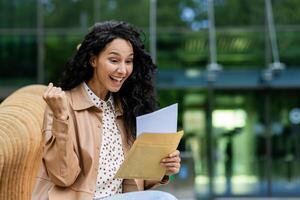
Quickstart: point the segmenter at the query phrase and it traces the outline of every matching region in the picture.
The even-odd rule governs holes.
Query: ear
[[[92,67],[96,67],[97,56],[93,55],[92,55],[89,60],[90,64]]]

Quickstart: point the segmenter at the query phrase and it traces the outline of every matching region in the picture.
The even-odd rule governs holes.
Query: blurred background
[[[161,189],[169,191],[180,199],[202,199],[261,198],[300,197],[300,28],[300,0],[63,0],[0,0],[0,102],[16,89],[29,84],[46,84],[50,81],[56,81],[63,69],[68,58],[72,56],[88,30],[95,22],[113,19],[127,21],[141,28],[144,32],[143,38],[147,48],[158,66],[157,93],[161,107],[179,102],[179,114],[178,127],[186,132],[179,146],[182,153],[182,168],[178,175],[171,177],[171,183]]]

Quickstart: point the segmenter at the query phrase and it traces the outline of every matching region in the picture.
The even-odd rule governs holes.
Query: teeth
[[[124,79],[121,77],[122,78],[118,77],[114,77],[112,75],[111,78],[120,82]]]

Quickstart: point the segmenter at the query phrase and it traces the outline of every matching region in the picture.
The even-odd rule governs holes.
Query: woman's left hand
[[[170,175],[178,173],[180,169],[180,161],[181,163],[180,152],[177,150],[176,150],[163,159],[162,158],[161,165],[164,166],[166,169],[166,175]]]

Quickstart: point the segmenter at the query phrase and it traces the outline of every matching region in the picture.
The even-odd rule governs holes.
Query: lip
[[[111,80],[112,79],[114,81],[116,81],[120,83],[124,80],[125,77],[119,77],[113,76],[109,76]]]

